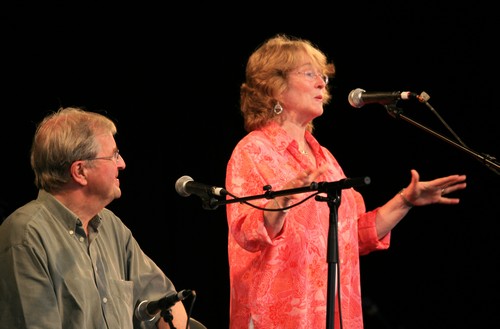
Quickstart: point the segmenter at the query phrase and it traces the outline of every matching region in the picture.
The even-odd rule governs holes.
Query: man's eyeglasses
[[[317,77],[321,78],[324,83],[327,84],[328,84],[329,80],[328,76],[324,74],[320,73],[317,73],[311,70],[306,70],[308,71],[298,71],[295,73],[299,74],[304,75],[305,78],[310,81],[314,81]]]
[[[84,160],[88,161],[95,160],[108,160],[115,161],[115,163],[119,163],[118,162],[121,157],[119,150],[117,150],[112,154],[114,155],[104,157],[100,157],[85,159],[81,159]]]

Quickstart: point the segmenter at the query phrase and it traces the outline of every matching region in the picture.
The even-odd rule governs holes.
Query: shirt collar
[[[81,226],[82,224],[81,220],[70,210],[59,201],[51,194],[44,190],[39,190],[38,195],[37,201],[41,202],[48,210],[49,213],[53,214],[56,219],[60,221],[62,225],[63,225],[69,229],[75,230],[77,226]],[[102,220],[98,213],[89,223],[96,232]]]
[[[298,149],[298,143],[277,123],[272,121],[261,129],[261,130],[272,142],[278,149],[280,153],[284,153],[288,148],[293,147]],[[319,143],[309,131],[305,131],[305,138],[315,153],[319,151],[320,147]]]

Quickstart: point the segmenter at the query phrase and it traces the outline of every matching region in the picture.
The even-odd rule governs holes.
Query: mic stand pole
[[[267,191],[264,194],[260,195],[222,200],[212,199],[212,206],[216,207],[221,204],[233,203],[262,198],[271,199],[278,196],[315,191],[327,193],[326,197],[316,195],[315,200],[320,201],[326,201],[330,209],[327,248],[328,277],[327,300],[327,324],[326,328],[334,328],[334,318],[336,287],[338,287],[338,294],[340,302],[340,273],[338,266],[338,208],[340,204],[341,196],[341,190],[370,184],[371,180],[368,176],[358,178],[347,178],[334,182],[322,182],[318,183],[314,182],[309,186],[278,191],[271,191],[272,187],[268,185],[263,188]],[[337,276],[339,279],[337,283]]]
[[[339,311],[340,309],[340,273],[338,263],[338,207],[340,206],[341,196],[341,190],[337,189],[327,192],[327,197],[316,196],[316,201],[326,201],[330,209],[329,222],[329,227],[327,245],[328,278],[327,299],[327,316],[326,321],[327,323],[326,328],[335,328],[334,316],[335,304],[335,295],[337,294],[339,301]],[[340,324],[342,320],[340,317]]]
[[[171,308],[167,309],[163,309],[161,312],[161,315],[165,321],[169,324],[169,328],[174,329],[176,329],[172,321],[173,321],[173,316]]]
[[[486,154],[480,154],[468,148],[457,143],[442,135],[441,135],[434,131],[411,119],[402,114],[403,112],[401,108],[399,108],[394,104],[390,105],[384,105],[389,114],[393,117],[397,119],[402,119],[427,132],[439,138],[474,157],[484,165],[498,175],[500,175],[500,162],[493,161],[497,159],[496,158]]]

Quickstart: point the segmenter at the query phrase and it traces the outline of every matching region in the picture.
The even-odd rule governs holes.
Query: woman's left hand
[[[452,175],[435,179],[430,181],[419,181],[419,173],[413,169],[411,171],[412,177],[411,181],[407,188],[404,189],[405,197],[415,206],[420,206],[437,203],[444,204],[458,204],[460,200],[459,198],[451,198],[446,196],[453,192],[464,189],[466,186],[465,179],[466,181],[466,175]]]

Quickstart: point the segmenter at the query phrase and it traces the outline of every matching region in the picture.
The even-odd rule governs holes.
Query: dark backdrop
[[[416,3],[323,8],[311,6],[272,11],[266,6],[255,10],[179,4],[183,9],[171,9],[143,4],[117,7],[52,5],[7,7],[0,12],[2,102],[0,118],[1,127],[0,196],[2,217],[36,196],[28,156],[34,129],[43,116],[61,106],[80,106],[109,115],[118,125],[117,143],[128,167],[120,176],[123,197],[109,205],[132,230],[146,253],[152,257],[180,289],[192,289],[198,292],[192,315],[210,328],[227,328],[229,291],[227,255],[227,226],[224,206],[205,211],[198,196],[180,197],[173,186],[183,174],[205,184],[224,186],[225,165],[236,142],[245,134],[239,110],[239,90],[248,56],[264,40],[279,32],[311,39],[337,64],[337,76],[330,84],[334,100],[316,122],[316,137],[336,155],[349,177],[370,176],[372,183],[361,189],[369,209],[382,204],[410,182],[410,169],[416,168],[424,180],[455,173],[468,175],[468,189],[457,194],[462,200],[459,206],[434,205],[415,209],[393,230],[391,249],[362,257],[362,284],[367,328],[483,328],[498,325],[498,277],[499,253],[498,176],[470,154],[401,119],[393,118],[381,105],[371,104],[355,110],[347,102],[348,92],[357,87],[370,91],[425,91],[431,96],[429,103],[473,152],[499,156],[498,94],[499,52],[496,45],[499,22],[490,9],[478,5],[425,7],[422,2]],[[454,138],[426,105],[407,101],[401,105],[405,115],[447,137]]]

